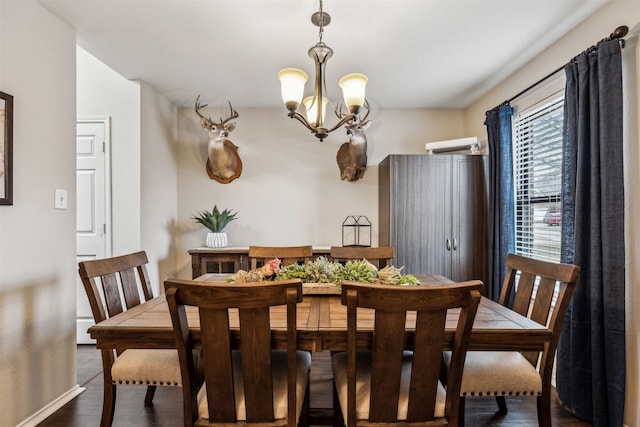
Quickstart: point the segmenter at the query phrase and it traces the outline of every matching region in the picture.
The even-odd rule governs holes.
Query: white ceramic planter
[[[210,232],[207,234],[206,243],[207,247],[216,248],[222,248],[227,246],[228,242],[227,233],[223,232],[217,233]]]

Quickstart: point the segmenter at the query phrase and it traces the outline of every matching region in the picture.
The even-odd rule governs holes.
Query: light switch
[[[63,189],[55,189],[55,195],[54,208],[57,209],[67,209],[67,200],[68,194],[67,190]]]

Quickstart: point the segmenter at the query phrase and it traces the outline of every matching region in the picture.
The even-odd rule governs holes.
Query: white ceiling
[[[367,96],[373,108],[464,108],[589,16],[609,0],[324,0],[323,7],[333,20],[325,27],[323,41],[335,51],[327,66],[327,87],[334,99],[339,96],[337,81],[344,74],[358,71],[369,76]],[[318,41],[318,30],[309,19],[319,6],[317,0],[40,0],[41,4],[76,30],[79,45],[126,78],[143,80],[179,106],[192,106],[197,95],[212,106],[223,106],[228,98],[235,107],[283,107],[276,72],[285,67],[302,68],[314,79],[313,61],[307,56],[307,50]],[[312,91],[310,81],[306,91]]]

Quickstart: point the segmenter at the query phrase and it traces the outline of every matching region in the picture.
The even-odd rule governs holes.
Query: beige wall
[[[461,110],[374,110],[369,117],[374,122],[367,131],[368,143],[368,167],[363,179],[355,182],[341,181],[336,156],[339,146],[347,140],[345,130],[337,130],[321,143],[296,121],[288,118],[284,107],[267,109],[238,108],[237,128],[228,138],[238,146],[243,165],[242,176],[228,184],[221,184],[208,177],[205,168],[207,136],[192,108],[181,108],[178,115],[178,220],[176,231],[179,275],[184,278],[191,276],[189,249],[203,246],[207,230],[190,219],[195,212],[216,206],[239,211],[238,220],[228,225],[229,246],[268,245],[294,245],[311,244],[317,246],[342,245],[342,223],[348,215],[365,215],[372,223],[372,244],[377,245],[378,215],[378,186],[377,165],[387,154],[424,153],[424,142],[469,136],[463,132],[463,114]],[[210,103],[204,114],[214,117],[224,116],[223,102],[216,106]]]
[[[570,32],[563,38],[527,64],[466,110],[465,127],[473,134],[481,133],[486,140],[486,132],[479,118],[484,116],[484,112],[516,94],[552,71],[558,68],[580,52],[609,34],[619,25],[627,25],[636,36],[640,29],[640,3],[636,0],[614,0]],[[635,290],[640,279],[640,271],[637,266],[638,242],[640,238],[640,218],[637,214],[638,201],[637,189],[640,185],[640,179],[636,173],[633,177],[626,176],[626,185],[634,190],[625,191],[626,216],[625,231],[627,238],[627,265],[626,269],[628,290],[627,301],[627,375],[624,425],[633,426],[640,426],[640,411],[638,407],[640,396],[640,376],[638,370],[640,362],[640,315],[640,294]],[[640,170],[640,158],[637,150],[625,152],[625,173]],[[627,125],[637,125],[640,121],[636,111],[636,117],[631,119]],[[636,93],[626,94],[640,101],[640,95],[635,87],[628,89],[636,89]],[[636,146],[639,142],[635,131],[635,141],[630,142]],[[623,50],[623,56],[631,53]],[[640,64],[635,68],[640,71]]]
[[[140,205],[141,201],[140,184],[140,95],[141,90],[139,82],[127,80],[90,54],[81,48],[77,48],[77,116],[109,116],[111,120],[111,150],[112,222],[111,226],[112,238],[111,246],[113,254],[119,255],[138,250],[140,246]]]
[[[167,99],[156,92],[147,83],[141,83],[140,116],[141,141],[140,174],[140,232],[141,249],[146,250],[149,258],[149,273],[155,295],[163,291],[162,282],[167,278],[176,276],[176,241],[175,236],[177,220],[178,183],[177,176],[177,109]]]
[[[14,206],[0,206],[0,415],[0,426],[15,426],[53,401],[73,392],[76,383],[75,310],[76,305],[75,224],[75,129],[76,104],[75,59],[75,32],[33,1],[0,1],[0,90],[14,95]],[[69,197],[67,210],[54,210],[54,188],[67,189]]]
[[[176,108],[165,98],[144,82],[127,80],[83,49],[78,47],[77,76],[78,86],[78,116],[109,116],[111,120],[111,180],[112,190],[111,217],[112,255],[119,255],[143,249],[147,252],[149,260],[148,270],[155,295],[161,291],[163,279],[176,275],[176,264],[174,230],[176,219],[177,187],[176,134]]]

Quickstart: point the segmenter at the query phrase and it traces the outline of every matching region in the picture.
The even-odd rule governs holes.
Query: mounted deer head
[[[205,117],[199,112],[209,104],[201,105],[199,102],[199,95],[195,103],[195,112],[201,119],[201,124],[208,132],[208,158],[206,164],[207,173],[210,178],[222,183],[229,183],[240,176],[242,169],[242,162],[237,151],[237,147],[230,141],[226,139],[230,133],[236,128],[236,124],[228,121],[238,118],[239,115],[229,101],[230,112],[230,116],[224,120],[220,117],[220,122],[215,122],[209,117]]]
[[[345,126],[349,140],[348,142],[342,144],[338,151],[336,158],[340,171],[341,180],[356,181],[362,178],[366,169],[367,161],[367,141],[365,132],[372,122],[366,120],[369,114],[369,104],[365,102],[366,113],[363,118],[356,117],[348,122]],[[335,111],[339,118],[343,117],[341,109],[341,104]]]

